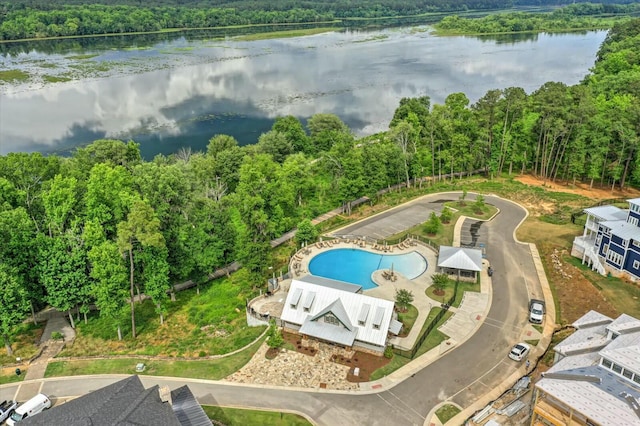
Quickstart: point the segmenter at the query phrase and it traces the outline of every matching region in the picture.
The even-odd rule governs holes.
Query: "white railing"
[[[604,267],[600,261],[600,260],[593,246],[587,248],[585,252],[586,256],[591,260],[592,264],[592,269],[596,269],[595,270],[602,275],[606,275],[606,272]]]

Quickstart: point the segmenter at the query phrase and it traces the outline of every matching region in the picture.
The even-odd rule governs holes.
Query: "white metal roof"
[[[640,426],[640,419],[625,400],[616,396],[622,389],[615,388],[615,395],[607,391],[608,381],[605,385],[585,381],[542,378],[535,386],[574,409],[601,426]],[[596,375],[602,378],[608,378],[606,370],[599,367],[591,367],[585,370],[585,375]],[[631,386],[623,386],[634,393]]]
[[[326,323],[319,318],[319,314],[331,312],[341,321],[347,322],[356,332],[355,339],[366,343],[370,343],[379,346],[385,346],[387,335],[392,317],[394,302],[387,300],[299,281],[293,280],[290,287],[281,317],[283,321],[302,326],[308,318],[315,318],[313,328],[306,327],[318,337],[322,332],[322,339],[337,342],[345,337],[339,327],[346,330],[350,328]],[[301,291],[302,301],[308,293],[315,292],[315,300],[307,313],[300,305],[292,309],[290,299],[296,294],[297,290]],[[358,318],[364,304],[370,305],[370,309],[364,326],[359,325]],[[379,329],[373,327],[373,319],[377,313],[381,312],[381,323]],[[335,336],[330,333],[336,331]],[[318,331],[321,326],[323,331]]]
[[[640,375],[640,332],[634,332],[636,333],[622,334],[613,340],[604,348],[600,351],[600,355],[623,367]]]
[[[595,325],[607,324],[613,322],[613,319],[594,310],[591,310],[575,321],[572,325],[578,329],[587,327]]]
[[[482,251],[478,249],[456,247],[444,246],[440,246],[437,266],[441,267],[472,271],[482,271]]]
[[[591,349],[593,351],[597,351],[606,346],[608,341],[607,338],[606,327],[604,324],[596,327],[592,327],[585,329],[579,329],[570,336],[555,346],[554,351],[564,355],[570,355],[573,353],[580,352]]]
[[[631,199],[627,199],[627,202],[638,205],[640,205],[640,198],[635,198]]]
[[[621,220],[625,220],[627,216],[628,211],[615,206],[609,205],[605,205],[601,206],[593,207],[585,209],[584,208],[584,212],[591,215],[596,217],[602,221]]]
[[[579,329],[553,349],[559,352],[569,354],[549,369],[549,373],[563,373],[575,379],[545,377],[536,383],[537,387],[601,426],[616,426],[621,425],[640,426],[640,418],[625,399],[623,395],[629,394],[638,401],[640,397],[640,386],[636,383],[624,378],[612,371],[599,365],[601,356],[624,368],[640,373],[640,331],[623,333],[613,340],[607,339],[608,330],[613,323],[614,327],[631,326],[637,319],[623,314],[614,321],[607,317],[594,311],[590,311],[573,324]],[[599,383],[580,380],[579,377],[594,377],[601,379]],[[599,352],[597,346],[605,345]],[[572,350],[578,352],[571,355]]]
[[[618,221],[611,221],[601,222],[601,226],[602,225],[610,229],[612,234],[624,240],[633,240],[640,241],[640,227],[624,221]]]
[[[623,313],[606,327],[613,332],[620,334],[627,332],[638,331],[640,328],[640,320],[637,319],[629,315]]]

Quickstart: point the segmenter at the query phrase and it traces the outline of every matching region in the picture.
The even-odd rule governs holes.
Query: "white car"
[[[530,347],[528,344],[524,343],[516,343],[518,344],[514,345],[509,354],[509,358],[516,361],[521,361],[525,358],[526,358],[530,351]]]

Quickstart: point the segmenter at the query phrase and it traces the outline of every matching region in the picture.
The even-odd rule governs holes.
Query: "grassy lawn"
[[[412,361],[411,359],[395,354],[394,355],[390,362],[386,365],[374,371],[370,376],[371,381],[377,380],[388,375],[402,367]]]
[[[451,298],[454,292],[455,281],[450,279],[449,280],[443,289],[445,295],[439,295],[435,294],[436,289],[432,286],[428,287],[425,291],[425,294],[432,299],[443,303]],[[458,290],[452,306],[457,307],[460,305],[465,291],[480,292],[480,285],[477,281],[475,282],[460,281],[458,285]]]
[[[440,421],[444,424],[462,411],[453,405],[447,404],[440,407],[437,411],[436,409],[436,414]]]
[[[13,355],[9,356],[4,348],[4,346],[0,351],[0,366],[3,366],[16,363],[16,358],[20,358],[23,360],[27,360],[36,355],[39,349],[36,344],[39,341],[43,331],[45,323],[43,322],[35,326],[32,321],[27,323],[24,323],[16,327],[14,336],[11,340],[11,344],[13,351]]]
[[[260,339],[260,341],[243,351],[227,357],[209,360],[151,360],[131,358],[59,361],[50,362],[45,373],[45,377],[55,377],[94,374],[137,374],[163,376],[195,378],[213,380],[219,380],[238,370],[250,360],[265,339]],[[143,373],[135,373],[135,367],[137,363],[143,363],[147,366]]]
[[[448,320],[453,314],[451,311],[448,311],[442,318],[438,323],[437,328],[434,328],[417,351],[416,353],[416,357],[420,356],[432,349],[440,345],[444,341],[448,339],[448,336],[438,330],[438,327]],[[431,322],[431,321],[441,310],[441,308],[432,308],[430,312],[424,327]]]
[[[7,368],[0,370],[0,385],[18,382],[23,380],[25,376],[26,370],[21,368],[22,374],[18,376],[15,373],[15,368]]]
[[[489,204],[478,205],[473,201],[467,200],[465,201],[459,200],[457,201],[445,202],[444,206],[448,207],[458,214],[458,218],[461,215],[477,219],[482,219],[486,220],[491,218],[498,212],[497,208]]]
[[[312,424],[303,417],[297,414],[267,411],[242,409],[214,406],[207,406],[203,405],[202,407],[211,420],[215,420],[228,426],[243,425],[282,426],[304,426]]]
[[[136,323],[138,335],[137,340],[132,340],[130,332],[130,312],[128,306],[123,309],[119,320],[123,330],[124,339],[118,342],[115,325],[107,319],[99,317],[95,312],[91,314],[88,325],[81,321],[77,323],[77,336],[74,344],[62,352],[60,356],[78,357],[96,355],[116,354],[139,355],[154,355],[180,357],[201,357],[229,353],[250,343],[262,333],[265,327],[249,327],[246,323],[245,304],[256,292],[247,281],[245,272],[241,270],[231,276],[213,281],[201,287],[200,295],[193,288],[176,294],[176,302],[167,302],[167,312],[164,325],[160,325],[154,306],[150,300],[136,305]]]
[[[581,265],[581,260],[567,255],[563,260],[578,268],[587,280],[590,281],[617,310],[640,319],[640,287],[617,278],[613,277],[603,276],[592,270],[586,265]]]
[[[402,322],[404,326],[401,336],[407,336],[416,321],[418,314],[418,310],[413,305],[409,305],[407,312],[398,312],[398,320]]]

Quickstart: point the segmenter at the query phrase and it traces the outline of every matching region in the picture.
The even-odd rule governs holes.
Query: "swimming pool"
[[[385,255],[357,249],[344,248],[325,251],[312,258],[309,265],[310,274],[360,285],[366,290],[378,287],[371,279],[372,272],[382,269],[390,269],[393,264],[393,269],[409,279],[414,279],[423,273],[427,268],[427,260],[417,252],[395,255]]]

